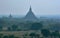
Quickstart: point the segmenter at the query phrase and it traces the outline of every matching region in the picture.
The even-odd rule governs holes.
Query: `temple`
[[[27,14],[24,18],[26,20],[30,21],[37,20],[37,19],[32,10],[31,5],[30,8]]]
[[[10,20],[12,17],[11,13],[9,16]]]

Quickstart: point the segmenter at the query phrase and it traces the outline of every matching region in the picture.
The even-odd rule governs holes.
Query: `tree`
[[[27,33],[23,35],[24,38],[28,38],[27,37],[25,37],[29,35]]]
[[[59,37],[59,31],[54,31],[56,32],[52,32],[52,36],[55,38]]]
[[[6,20],[0,18],[0,26],[2,26],[6,25]]]
[[[4,27],[0,26],[0,31],[4,30],[2,28]]]
[[[12,28],[8,27],[8,31],[11,31],[11,29]]]
[[[5,36],[2,37],[4,38],[9,38],[7,35]]]
[[[41,31],[42,35],[46,37],[50,36],[50,31],[46,29],[42,29]]]
[[[14,35],[9,35],[9,38],[15,38]]]
[[[2,38],[3,34],[0,34],[0,38]]]
[[[15,31],[17,30],[17,25],[12,25],[12,30]]]
[[[32,37],[30,38],[34,38],[35,37],[35,33],[31,33],[28,35]]]
[[[39,30],[44,26],[40,23],[33,23],[31,27],[32,30]]]
[[[36,34],[36,38],[40,38],[40,35],[38,34]]]

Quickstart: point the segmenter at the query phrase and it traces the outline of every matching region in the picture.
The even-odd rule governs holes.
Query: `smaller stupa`
[[[10,20],[12,17],[11,13],[9,16]]]

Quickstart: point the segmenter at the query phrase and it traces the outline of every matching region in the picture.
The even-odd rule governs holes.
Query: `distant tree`
[[[0,20],[0,25],[4,23],[5,21],[1,19]]]
[[[0,19],[0,26],[4,25],[5,23],[6,25],[6,21],[4,19]]]
[[[60,34],[59,33],[59,38],[60,38]]]
[[[56,35],[56,37],[59,37],[59,31],[55,31]]]
[[[17,31],[21,31],[21,29],[17,29]]]
[[[2,38],[3,34],[0,34],[0,38]]]
[[[2,28],[4,27],[0,26],[0,31],[4,30]]]
[[[59,31],[54,31],[56,32],[52,32],[52,36],[55,38],[59,37]]]
[[[29,35],[25,34],[24,33],[23,38],[27,38],[28,37],[25,37]]]
[[[40,35],[38,34],[36,34],[36,38],[40,38]]]
[[[35,36],[35,33],[31,33],[28,35],[32,37],[30,38],[35,38],[36,34]]]
[[[42,23],[33,23],[31,27],[32,30],[39,30],[43,27]]]
[[[17,25],[12,25],[12,30],[15,31],[17,30]]]
[[[20,37],[16,37],[14,38],[18,38]]]
[[[50,36],[50,31],[46,29],[42,29],[41,31],[42,35],[46,37]]]
[[[11,31],[11,29],[12,28],[8,27],[8,31]]]
[[[9,38],[7,35],[5,36],[2,37],[4,38]]]
[[[9,35],[9,38],[15,38],[14,35]]]

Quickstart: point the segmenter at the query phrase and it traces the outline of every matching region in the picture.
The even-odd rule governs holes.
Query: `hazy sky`
[[[30,7],[30,4],[35,15],[60,15],[60,0],[0,0],[0,15],[9,15],[11,13],[13,15],[26,15]]]

